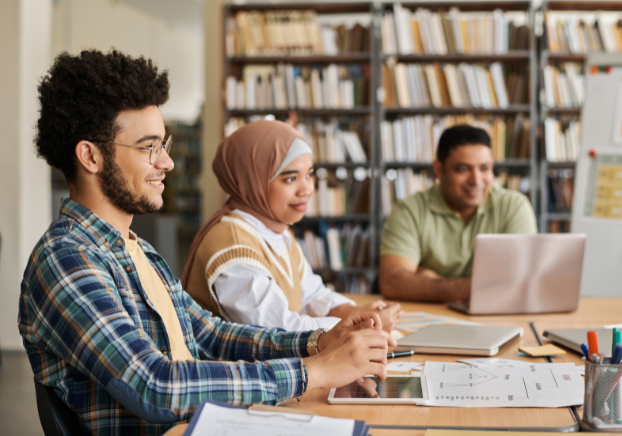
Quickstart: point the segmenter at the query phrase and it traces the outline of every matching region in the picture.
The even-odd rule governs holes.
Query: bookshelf
[[[192,241],[202,224],[202,191],[200,187],[200,177],[202,161],[201,154],[201,123],[189,124],[177,122],[167,122],[165,125],[167,133],[173,137],[174,145],[171,149],[171,157],[175,164],[174,168],[167,176],[166,188],[163,194],[163,208],[160,212],[177,215],[177,265],[185,265]]]
[[[375,198],[372,178],[375,159],[374,148],[374,97],[372,90],[374,39],[371,25],[374,9],[372,3],[358,3],[280,4],[227,4],[222,9],[225,35],[223,50],[223,78],[231,82],[223,84],[222,126],[230,125],[220,135],[228,134],[241,124],[260,118],[269,117],[294,124],[313,146],[317,181],[315,198],[321,194],[335,201],[346,202],[344,213],[334,214],[335,204],[315,204],[312,216],[305,216],[293,229],[314,270],[339,290],[349,292],[369,292],[374,275],[375,256],[377,251],[375,232],[377,228],[373,212]],[[261,87],[249,72],[261,72],[266,68],[276,68],[261,80],[273,89],[274,99],[264,104],[247,97],[244,106],[238,96],[233,101],[233,90],[243,79],[246,92],[249,86]],[[356,134],[356,140],[365,156],[356,158],[345,149],[343,155],[328,153],[327,140],[336,141],[349,132]],[[291,42],[300,28],[289,27],[288,41],[278,39],[278,26],[298,23],[306,19],[308,41]],[[240,24],[251,19],[256,23],[266,22],[265,27],[252,25],[253,32],[265,28],[261,42],[244,38]],[[340,102],[335,102],[323,87],[337,69]],[[322,50],[317,50],[311,33],[314,27],[330,42],[333,36],[336,45],[323,44]],[[278,104],[278,75],[285,72],[285,98]],[[328,244],[340,239],[341,257],[337,263]],[[354,99],[343,94],[342,87],[353,89]],[[288,73],[296,85],[287,89]],[[361,234],[368,243],[361,249]],[[358,235],[356,245],[352,239],[352,234]]]
[[[391,3],[383,3],[379,11],[382,22],[381,40],[377,45],[383,50],[378,57],[383,69],[376,77],[376,86],[384,89],[384,101],[379,103],[377,109],[380,126],[377,130],[381,136],[377,138],[378,170],[380,174],[380,210],[375,221],[382,223],[386,217],[390,205],[385,197],[399,198],[398,191],[405,195],[426,187],[433,176],[430,153],[424,153],[425,157],[395,159],[398,150],[391,152],[384,141],[396,148],[395,122],[414,117],[432,117],[433,127],[440,131],[454,123],[443,124],[443,118],[456,117],[456,123],[463,122],[466,115],[472,117],[467,121],[520,119],[528,121],[528,127],[522,131],[523,150],[515,156],[507,155],[510,144],[495,140],[494,129],[488,129],[492,139],[495,158],[495,173],[500,181],[519,177],[523,180],[519,185],[536,205],[537,165],[535,144],[537,119],[535,85],[537,81],[534,31],[534,12],[530,1],[484,2],[454,1],[402,3],[400,8]],[[456,80],[452,90],[451,78],[457,71],[467,77],[467,73],[460,72],[463,64],[493,77],[492,68],[502,72],[503,89],[494,86],[495,97],[487,104],[471,100],[469,105],[464,98],[465,94],[471,97],[470,92],[456,93],[460,86]],[[522,39],[509,37],[507,46],[476,44],[471,39],[472,47],[464,42],[468,34],[458,33],[455,25],[462,20],[474,22],[479,19],[495,21],[495,32],[504,31],[503,27],[512,23],[511,28],[518,28],[521,24],[525,26]],[[436,83],[430,81],[431,70],[426,70],[428,101],[416,98],[421,89],[413,93],[411,85],[416,79],[400,89],[397,64],[409,69],[413,65],[424,66],[439,65]],[[415,41],[411,47],[400,40],[399,19],[417,19],[417,25],[403,34]],[[525,76],[521,98],[516,100],[507,80],[510,74]],[[444,44],[431,43],[424,26],[433,26],[434,19],[441,21],[436,39],[444,39]],[[394,88],[394,94],[408,94],[416,96],[409,103],[393,97],[387,88]],[[450,94],[434,102],[432,87],[440,86],[440,94]],[[387,122],[393,123],[393,134],[382,131],[389,128]],[[418,73],[414,68],[407,73],[416,78]],[[438,137],[434,136],[429,147],[437,143]],[[389,41],[393,32],[397,33],[395,41]],[[500,94],[505,94],[505,104],[501,100]],[[409,183],[416,186],[404,189]],[[459,12],[452,12],[452,8],[457,8]],[[504,149],[497,153],[494,148]],[[382,154],[390,155],[387,160]],[[428,19],[430,24],[423,24]]]
[[[363,233],[367,242],[364,251],[365,265],[361,267],[361,257],[347,253],[361,250],[357,244],[347,239],[341,241],[342,265],[338,268],[332,268],[329,254],[324,265],[315,264],[314,268],[326,281],[341,284],[340,290],[355,291],[362,277],[366,282],[364,293],[374,278],[381,232],[385,216],[383,206],[391,206],[383,192],[387,174],[397,177],[415,177],[409,187],[424,188],[432,179],[433,147],[416,157],[383,159],[382,123],[406,119],[405,123],[426,123],[419,126],[441,125],[448,118],[460,120],[467,115],[477,121],[488,120],[504,140],[507,127],[509,139],[514,133],[513,154],[505,155],[511,140],[498,144],[500,158],[494,165],[500,180],[515,180],[535,204],[537,183],[535,137],[538,120],[536,109],[536,49],[533,29],[534,12],[530,1],[443,1],[402,3],[402,8],[415,14],[423,8],[431,14],[458,8],[461,13],[491,16],[509,23],[507,39],[512,45],[503,49],[502,43],[483,44],[483,49],[450,50],[442,54],[435,52],[387,52],[383,48],[383,19],[394,12],[394,3],[350,3],[228,4],[223,7],[224,34],[222,52],[222,135],[229,134],[244,123],[266,117],[296,123],[313,142],[331,122],[336,130],[356,132],[366,156],[365,162],[354,161],[353,157],[320,159],[315,155],[319,192],[321,187],[335,198],[352,198],[356,186],[339,190],[353,178],[365,186],[365,209],[337,214],[318,213],[306,217],[293,229],[302,242],[309,238],[309,246],[317,244],[313,237],[328,241],[328,232],[334,229],[350,235]],[[463,65],[489,77],[499,72],[507,95],[505,104],[490,92],[488,103],[463,105],[440,104],[435,100],[423,106],[386,105],[388,88],[382,76],[387,63],[410,65],[451,65],[457,69]],[[275,23],[283,19],[289,23],[315,19],[319,26],[332,27],[326,34],[335,34],[339,50],[316,50],[312,37],[299,43],[279,40],[274,30],[257,33],[258,23]],[[324,79],[333,73],[328,68],[338,69],[340,81],[352,81],[355,95],[354,103],[342,95],[341,104],[327,104],[326,95],[314,95],[318,75]],[[280,74],[298,84],[285,89],[287,94],[295,94],[298,98],[277,104]],[[263,97],[262,90],[268,85],[274,90],[274,97]],[[246,39],[241,24],[254,22],[245,32],[256,37]],[[514,88],[507,88],[509,74],[514,76]],[[329,247],[319,247],[319,251],[330,252]],[[359,47],[355,50],[343,50],[344,47]],[[357,42],[354,34],[365,40]],[[317,128],[317,120],[324,124]],[[255,91],[249,95],[249,86]]]
[[[593,23],[597,20],[602,24],[607,25],[622,17],[622,1],[574,1],[544,0],[540,8],[544,18],[544,25],[539,54],[540,86],[540,123],[543,133],[540,141],[541,149],[539,166],[540,180],[540,232],[566,232],[570,230],[572,195],[576,156],[579,149],[580,131],[580,119],[582,103],[581,92],[583,84],[572,78],[573,68],[582,76],[587,52],[602,51],[622,51],[622,46],[607,44],[598,30],[594,31]],[[571,92],[570,100],[561,98],[561,93],[567,94]],[[574,66],[569,73],[566,65]],[[564,79],[559,79],[560,72],[564,75]],[[552,74],[547,77],[547,68]],[[560,85],[569,88],[560,90]],[[572,31],[572,41],[568,38]],[[566,80],[566,85],[559,83]]]

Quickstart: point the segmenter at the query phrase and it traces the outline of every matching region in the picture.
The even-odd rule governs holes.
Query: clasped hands
[[[377,312],[363,312],[355,311],[342,319],[335,327],[321,336],[318,343],[319,354],[303,359],[308,375],[307,390],[318,388],[327,389],[346,385],[367,375],[375,375],[381,382],[387,377],[386,370],[388,347],[394,347],[398,344],[387,332],[383,330],[381,318]]]

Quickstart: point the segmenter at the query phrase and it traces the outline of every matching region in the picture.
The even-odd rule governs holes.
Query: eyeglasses
[[[93,140],[93,142],[107,143],[110,144],[121,145],[141,149],[150,150],[149,162],[152,166],[158,161],[163,149],[167,150],[166,151],[168,155],[172,146],[172,135],[167,139],[166,143],[163,143],[163,140],[159,138],[155,139],[151,146],[142,146],[127,144],[113,142],[109,141],[97,140]]]

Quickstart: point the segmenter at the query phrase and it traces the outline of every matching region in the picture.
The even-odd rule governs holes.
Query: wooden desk
[[[383,429],[375,428],[370,432],[370,436],[424,436],[426,431],[427,430],[415,429]],[[163,436],[182,436],[184,432],[188,426],[188,424],[183,424],[175,427],[166,432]],[[602,436],[603,432],[598,434]]]
[[[542,431],[578,431],[578,423],[571,408],[546,409],[530,408],[457,408],[410,406],[387,406],[331,405],[327,403],[328,390],[315,390],[304,395],[300,404],[295,400],[286,401],[283,406],[312,410],[319,415],[342,418],[361,419],[374,427],[372,432],[373,436],[423,436],[427,428],[455,428],[479,430],[538,429]],[[517,357],[518,346],[537,346],[539,342],[531,327],[533,325],[540,334],[546,328],[566,328],[593,327],[622,322],[622,298],[582,298],[578,310],[572,313],[564,314],[493,316],[468,316],[452,310],[441,304],[401,302],[404,312],[424,312],[476,322],[487,325],[513,325],[523,327],[524,336],[505,346],[497,356],[505,358],[541,362],[546,360],[521,357]],[[401,360],[425,362],[426,360],[439,361],[455,361],[465,356],[424,355],[419,354]],[[347,295],[359,305],[364,305],[382,297],[376,295]],[[556,362],[581,362],[579,355],[569,351],[567,355],[553,360]],[[168,432],[166,436],[177,436],[183,433],[184,426],[178,426]]]

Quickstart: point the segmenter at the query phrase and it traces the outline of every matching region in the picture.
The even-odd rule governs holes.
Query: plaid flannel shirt
[[[238,405],[261,402],[272,404],[303,394],[302,371],[306,370],[298,358],[307,356],[306,345],[310,332],[290,332],[224,322],[198,306],[182,288],[162,257],[145,241],[139,239],[139,244],[169,291],[182,327],[185,342],[196,361],[171,361],[170,346],[163,322],[141,286],[137,273],[120,232],[78,203],[67,199],[63,201],[59,220],[54,222],[35,247],[30,257],[21,286],[18,325],[37,382],[53,387],[62,400],[79,415],[83,427],[95,435],[161,435],[177,422],[190,418],[203,399],[208,398]]]

